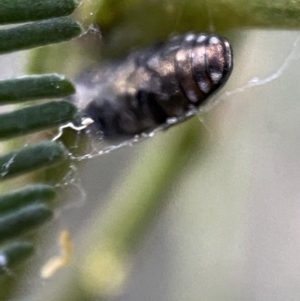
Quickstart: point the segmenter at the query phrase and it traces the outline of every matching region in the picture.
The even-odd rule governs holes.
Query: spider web
[[[250,36],[244,45],[240,45],[240,50],[234,47],[239,52],[235,58],[235,67],[231,78],[227,85],[213,97],[206,107],[203,107],[197,115],[200,121],[211,134],[211,138],[215,138],[215,130],[211,123],[205,119],[216,110],[220,110],[220,107],[225,108],[229,106],[234,108],[239,102],[243,102],[244,97],[255,90],[260,91],[261,88],[268,90],[272,89],[276,86],[284,85],[290,74],[290,70],[293,65],[299,64],[300,54],[300,37],[299,33],[290,33],[283,48],[278,51],[274,52],[273,49],[262,47],[265,44],[266,32],[247,33]],[[144,142],[139,140],[147,139],[144,137],[139,137],[117,144],[110,144],[104,141],[101,137],[97,137],[84,133],[84,129],[78,130],[78,139],[70,150],[70,154],[71,162],[70,171],[65,177],[57,186],[74,189],[79,192],[76,200],[72,199],[57,212],[59,218],[63,209],[69,210],[73,207],[80,208],[88,204],[86,187],[77,167],[77,163],[100,159],[104,161],[113,151],[127,149],[132,145],[134,149],[137,145]],[[88,136],[89,151],[81,155],[76,155],[76,147],[79,145],[82,134]],[[154,139],[156,135],[161,130],[159,129],[153,133]],[[190,236],[193,241],[192,234],[187,233],[186,236]],[[253,50],[248,47],[254,47],[257,50]],[[275,41],[278,37],[279,33],[273,33],[277,35]],[[245,34],[240,33],[239,38]],[[266,55],[264,56],[259,56],[260,53]],[[276,63],[272,62],[276,57]],[[256,34],[260,36],[259,38],[255,37]],[[265,53],[267,48],[269,54]],[[242,71],[245,74],[241,75]],[[151,140],[151,137],[146,140]]]
[[[57,187],[67,187],[71,186],[76,188],[80,195],[79,199],[65,206],[67,209],[73,206],[77,207],[85,204],[86,198],[86,193],[82,183],[76,162],[79,162],[94,159],[100,156],[106,155],[123,147],[130,147],[145,140],[153,137],[163,129],[165,129],[165,126],[155,129],[152,133],[138,135],[130,139],[117,143],[107,142],[100,136],[96,136],[88,131],[84,123],[80,126],[69,123],[60,127],[58,132],[52,140],[58,140],[66,128],[71,128],[78,133],[77,137],[74,142],[69,148],[70,151],[69,156],[71,160],[70,170],[63,180],[56,184]],[[239,69],[242,69],[243,62],[243,58],[236,58],[233,74],[233,80],[227,84],[206,105],[200,108],[198,112],[190,112],[187,114],[196,114],[199,120],[209,133],[213,137],[213,131],[210,126],[206,121],[206,116],[217,107],[233,99],[238,99],[243,97],[244,93],[260,86],[266,86],[275,81],[281,78],[284,73],[288,71],[289,67],[300,58],[300,35],[294,33],[290,39],[290,44],[288,54],[279,62],[277,66],[271,65],[266,72],[262,71],[262,76],[254,72],[255,76],[251,77],[243,83],[238,78]],[[87,146],[83,153],[78,154],[77,149],[84,134]],[[170,120],[170,124],[177,123],[177,120]],[[93,26],[92,31],[99,35],[96,29]],[[215,27],[211,18],[211,28]],[[242,81],[246,80],[243,77]]]
[[[87,204],[87,193],[78,164],[83,161],[95,160],[98,156],[105,160],[106,155],[114,151],[132,146],[138,143],[143,143],[143,140],[150,139],[162,130],[160,128],[150,134],[138,136],[120,143],[109,143],[104,141],[102,137],[96,137],[85,131],[85,125],[80,126],[76,126],[72,124],[68,124],[61,127],[58,132],[52,139],[57,141],[66,128],[71,128],[78,133],[74,142],[69,148],[70,165],[69,172],[55,186],[63,189],[74,190],[78,192],[77,196],[61,206],[56,212],[56,218],[60,218],[65,210],[67,211],[73,208],[81,208]],[[253,74],[249,74],[249,78],[245,80],[245,76],[239,79],[241,72],[248,72],[242,69],[245,61],[249,55],[245,54],[240,57],[236,56],[235,67],[230,81],[220,92],[213,97],[212,101],[202,108],[197,116],[200,122],[205,126],[212,136],[214,136],[214,131],[206,120],[207,113],[212,111],[219,106],[224,105],[228,102],[239,101],[249,91],[264,86],[268,89],[275,82],[279,80],[289,72],[289,68],[300,58],[300,37],[299,33],[292,33],[286,41],[288,49],[286,53],[282,55],[281,59],[274,64],[269,66],[267,72],[254,71]],[[87,138],[87,148],[83,154],[77,152],[77,150],[83,135]],[[214,29],[212,15],[208,14],[211,21],[210,29]],[[252,64],[257,66],[257,62],[252,56]],[[240,33],[237,37],[241,37],[244,33]],[[97,29],[93,28],[92,29],[98,34]],[[6,167],[9,167],[9,161]],[[256,60],[260,60],[259,56]]]

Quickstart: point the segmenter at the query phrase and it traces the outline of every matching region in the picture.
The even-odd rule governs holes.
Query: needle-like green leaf
[[[15,51],[22,50],[45,45],[69,40],[81,34],[82,32],[82,28],[80,24],[72,19],[67,17],[58,18],[41,21],[36,22],[15,27],[9,29],[5,29],[0,31],[0,54]]]
[[[70,102],[66,101],[51,101],[53,102],[45,103],[40,105],[36,105],[24,108],[8,113],[0,114],[0,139],[13,137],[56,126],[62,124],[64,124],[73,119],[77,112],[77,108]]]
[[[32,146],[26,146],[16,151],[14,151],[0,157],[0,180],[4,179],[24,173],[43,167],[51,165],[60,161],[66,158],[68,154],[67,149],[63,145],[63,144],[51,141],[44,141],[40,143]]]
[[[33,21],[52,18],[57,17],[66,16],[70,14],[74,11],[77,6],[77,1],[71,0],[20,0],[1,0],[0,17],[0,24],[4,24],[13,23]]]
[[[5,245],[1,247],[0,252],[0,274],[7,273],[11,268],[20,263],[26,259],[33,254],[34,250],[34,248],[32,244],[28,242],[18,240],[13,242],[5,244]]]
[[[0,104],[5,104],[18,102],[30,100],[34,100],[48,98],[58,98],[67,96],[74,93],[75,89],[72,83],[65,78],[64,76],[56,74],[47,74],[43,75],[35,75],[23,76],[23,77],[5,80],[0,81]]]
[[[25,187],[11,191],[7,193],[0,195],[0,215],[4,212],[14,210],[23,206],[34,203],[45,203],[54,198],[56,195],[55,189],[51,186],[44,184],[32,184],[34,185],[29,185]]]
[[[53,213],[49,207],[44,204],[33,204],[6,214],[0,217],[0,241],[4,241],[4,240],[12,238],[28,232],[38,227],[44,223],[52,217]]]

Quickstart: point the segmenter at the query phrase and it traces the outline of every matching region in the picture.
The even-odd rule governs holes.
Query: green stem
[[[84,2],[81,10],[85,16],[87,16],[89,22],[99,22],[101,26],[108,27],[113,26],[117,23],[124,25],[124,21],[128,22],[127,18],[131,16],[132,22],[144,20],[147,24],[150,17],[164,27],[169,25],[170,20],[174,21],[172,25],[174,30],[179,28],[175,26],[189,22],[191,29],[195,29],[206,24],[207,30],[211,24],[215,29],[221,28],[221,30],[240,27],[253,27],[300,28],[299,18],[300,10],[300,2],[296,1],[276,0],[277,1],[261,0],[254,0],[250,1],[246,0],[192,0],[184,2],[180,1],[152,1],[134,0],[126,1],[126,6],[123,2],[114,0],[96,0]],[[148,13],[142,13],[146,8]],[[160,22],[165,18],[165,24]],[[136,15],[139,11],[140,15]],[[93,11],[93,14],[88,14]],[[133,14],[136,17],[132,18]],[[151,24],[155,27],[157,25]]]

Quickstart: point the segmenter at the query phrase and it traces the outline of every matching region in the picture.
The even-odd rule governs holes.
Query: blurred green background
[[[37,254],[25,265],[20,273],[13,273],[1,281],[0,300],[6,300],[4,289],[8,282],[12,286],[11,300],[173,300],[231,300],[297,300],[300,292],[300,211],[299,201],[300,163],[299,148],[300,144],[299,97],[300,37],[296,14],[298,6],[285,1],[251,1],[175,1],[133,0],[127,1],[85,1],[76,12],[76,16],[89,29],[89,24],[98,22],[99,30],[94,25],[86,35],[75,41],[38,49],[30,53],[24,52],[0,57],[1,65],[9,66],[0,75],[4,77],[24,74],[26,64],[32,72],[61,72],[74,78],[83,68],[109,58],[120,57],[132,49],[150,44],[175,32],[216,30],[226,36],[233,44],[235,68],[227,85],[214,96],[205,111],[186,122],[139,143],[120,148],[107,154],[80,161],[70,160],[63,180],[54,171],[45,175],[58,187],[59,196],[54,220],[41,230],[38,240]],[[40,269],[49,258],[59,253],[57,238],[62,229],[69,229],[73,240],[74,250],[72,263],[47,280],[40,279]],[[77,135],[68,131],[63,138],[71,151],[79,144]],[[88,139],[88,151],[95,146],[100,152],[105,142],[96,142],[96,146]]]

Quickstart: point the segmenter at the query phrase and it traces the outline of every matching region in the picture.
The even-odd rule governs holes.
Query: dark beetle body
[[[124,60],[120,62],[112,62],[85,73],[81,77],[77,83],[77,93],[74,100],[79,107],[84,117],[89,117],[94,121],[89,127],[93,130],[100,132],[104,137],[117,138],[124,136],[132,136],[145,132],[150,132],[159,126],[167,123],[170,118],[184,118],[188,112],[202,105],[210,95],[226,82],[232,70],[232,51],[228,42],[222,37],[214,35],[188,33],[188,34],[172,37],[165,43],[159,43],[150,48],[132,53]]]

